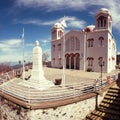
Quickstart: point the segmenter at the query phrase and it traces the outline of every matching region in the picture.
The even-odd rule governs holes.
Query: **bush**
[[[87,72],[93,72],[92,68],[87,68]]]

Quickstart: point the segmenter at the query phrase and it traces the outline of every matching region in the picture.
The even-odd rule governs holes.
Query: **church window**
[[[94,58],[92,57],[88,57],[87,59],[88,63],[88,66],[93,66],[93,62]]]
[[[53,58],[53,64],[55,64],[55,58]]]
[[[61,44],[58,44],[58,50],[61,51]]]
[[[65,46],[66,51],[69,51],[70,44],[68,43],[70,43],[70,39],[68,39],[67,41],[66,39]]]
[[[79,50],[80,48],[80,41],[76,36],[76,50]]]
[[[103,44],[104,38],[103,37],[99,37],[99,44],[101,47],[105,44]]]
[[[111,49],[111,39],[109,39],[109,49]]]
[[[87,40],[88,44],[88,47],[93,47],[93,43],[94,39],[92,38]]]
[[[115,50],[115,44],[113,42],[113,50]]]
[[[58,61],[59,61],[59,65],[61,65],[61,58],[59,58]]]
[[[53,30],[52,32],[53,34],[56,33],[56,30]]]
[[[97,20],[97,26],[100,27],[106,27],[107,19],[106,17],[102,16],[100,16]]]
[[[71,50],[74,50],[74,37],[71,37]]]
[[[55,45],[53,45],[53,51],[55,51]]]
[[[63,32],[60,30],[58,33],[58,37],[60,37],[60,39],[63,35]]]

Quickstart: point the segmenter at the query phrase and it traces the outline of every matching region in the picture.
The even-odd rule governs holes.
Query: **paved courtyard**
[[[86,72],[78,70],[70,70],[66,69],[65,72],[65,81],[66,85],[68,83],[80,82],[81,81],[94,80],[100,77],[101,75],[101,73],[93,72]],[[63,69],[50,68],[44,67],[44,71],[45,77],[49,80],[55,81],[53,80],[57,79],[62,78],[63,71],[61,70]],[[111,72],[113,73],[103,73],[103,79],[104,79],[111,74],[115,74],[115,71]]]

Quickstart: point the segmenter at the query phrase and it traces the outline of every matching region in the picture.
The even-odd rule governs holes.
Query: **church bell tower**
[[[109,10],[105,8],[102,8],[97,12],[95,18],[96,16],[96,28],[97,30],[102,29],[107,29],[111,32],[109,33],[112,33],[112,18]]]

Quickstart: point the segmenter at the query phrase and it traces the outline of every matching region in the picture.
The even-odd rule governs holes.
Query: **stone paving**
[[[100,78],[101,74],[102,73],[94,72],[86,72],[78,70],[70,70],[66,69],[65,72],[65,82],[66,84],[71,83],[85,81],[90,80],[94,80]],[[44,67],[44,73],[46,78],[53,81],[56,79],[62,78],[63,71],[62,69],[50,68]],[[106,79],[106,77],[112,74],[113,76],[115,73],[115,71],[114,71],[110,73],[103,73],[103,79]]]

